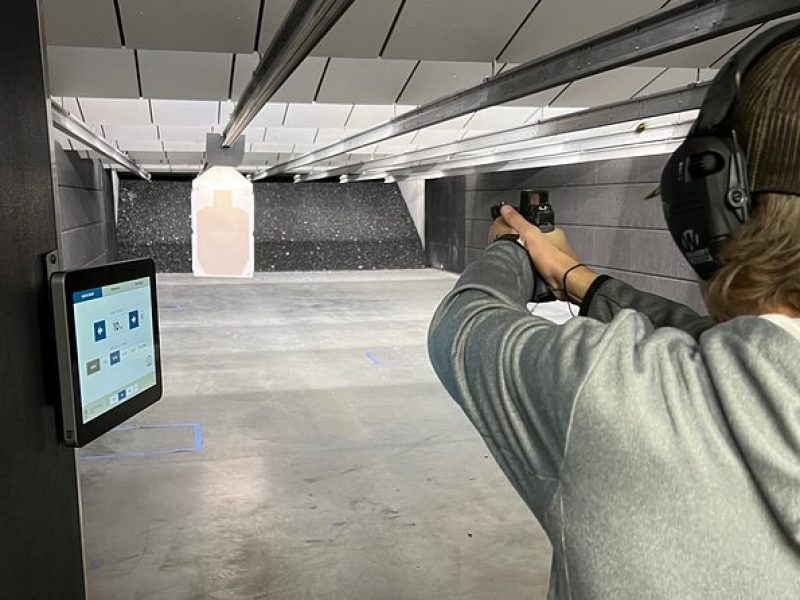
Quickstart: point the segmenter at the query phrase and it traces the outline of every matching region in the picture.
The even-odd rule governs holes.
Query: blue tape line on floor
[[[127,431],[135,429],[160,429],[193,428],[193,447],[175,448],[153,451],[115,453],[102,455],[90,455],[80,456],[78,460],[105,460],[125,458],[138,458],[162,456],[174,454],[203,452],[204,448],[204,439],[201,423],[181,423],[177,424],[162,424],[137,426],[133,425],[121,425],[113,431]]]
[[[372,352],[366,350],[365,354],[366,358],[375,365],[379,365],[381,361],[380,361],[376,358]]]

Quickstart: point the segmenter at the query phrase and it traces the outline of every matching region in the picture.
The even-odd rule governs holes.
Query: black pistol
[[[544,233],[555,231],[555,214],[549,200],[549,193],[545,191],[522,190],[518,212],[529,222],[536,226]],[[543,303],[556,301],[557,299],[543,278],[534,267],[534,290],[531,301],[535,303]],[[501,216],[501,205],[491,206],[491,216],[494,221]]]

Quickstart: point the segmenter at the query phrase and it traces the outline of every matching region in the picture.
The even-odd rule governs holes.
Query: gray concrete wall
[[[56,246],[56,235],[49,123],[36,0],[19,0],[5,4],[0,25],[0,111],[4,119],[3,134],[0,140],[0,346],[0,574],[0,597],[11,599],[79,599],[84,597],[83,567],[75,452],[58,444],[56,373],[47,337],[51,329],[46,290],[44,255]]]
[[[667,156],[660,156],[553,167],[527,171],[479,175],[429,182],[427,192],[427,218],[434,218],[439,228],[429,227],[428,258],[430,265],[458,272],[478,258],[485,247],[490,223],[489,207],[502,201],[518,204],[521,189],[549,189],[558,225],[563,228],[582,260],[600,272],[625,280],[641,289],[662,295],[705,311],[694,274],[673,243],[664,222],[660,200],[645,198],[657,187]],[[443,247],[448,257],[463,256],[463,265],[457,260],[442,260],[439,252]],[[441,214],[454,216],[447,220]]]
[[[63,269],[73,269],[101,265],[115,260],[117,252],[116,230],[112,184],[109,173],[105,171],[99,161],[81,158],[75,151],[63,151],[57,144],[55,153],[58,190],[56,201],[56,221],[59,239],[58,243]]]

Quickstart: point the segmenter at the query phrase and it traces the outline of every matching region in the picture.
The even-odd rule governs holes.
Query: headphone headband
[[[746,157],[738,142],[733,120],[743,80],[759,60],[776,47],[787,41],[800,37],[800,19],[774,27],[749,42],[733,56],[718,74],[708,91],[698,118],[687,139],[668,161],[663,173],[661,185],[664,214],[673,239],[695,271],[703,279],[709,279],[720,266],[718,255],[721,247],[749,217],[752,206],[751,191],[747,178]]]
[[[740,91],[742,82],[748,71],[765,55],[780,44],[800,36],[800,20],[794,20],[774,27],[764,33],[759,35],[734,54],[717,75],[712,84],[704,100],[701,111],[692,133],[699,135],[711,135],[730,132],[732,128],[732,116]]]

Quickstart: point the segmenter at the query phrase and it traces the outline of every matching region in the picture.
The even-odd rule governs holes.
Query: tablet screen
[[[157,381],[156,375],[153,319],[151,313],[151,291],[150,278],[145,277],[104,286],[72,292],[82,420],[85,424],[155,385]]]

